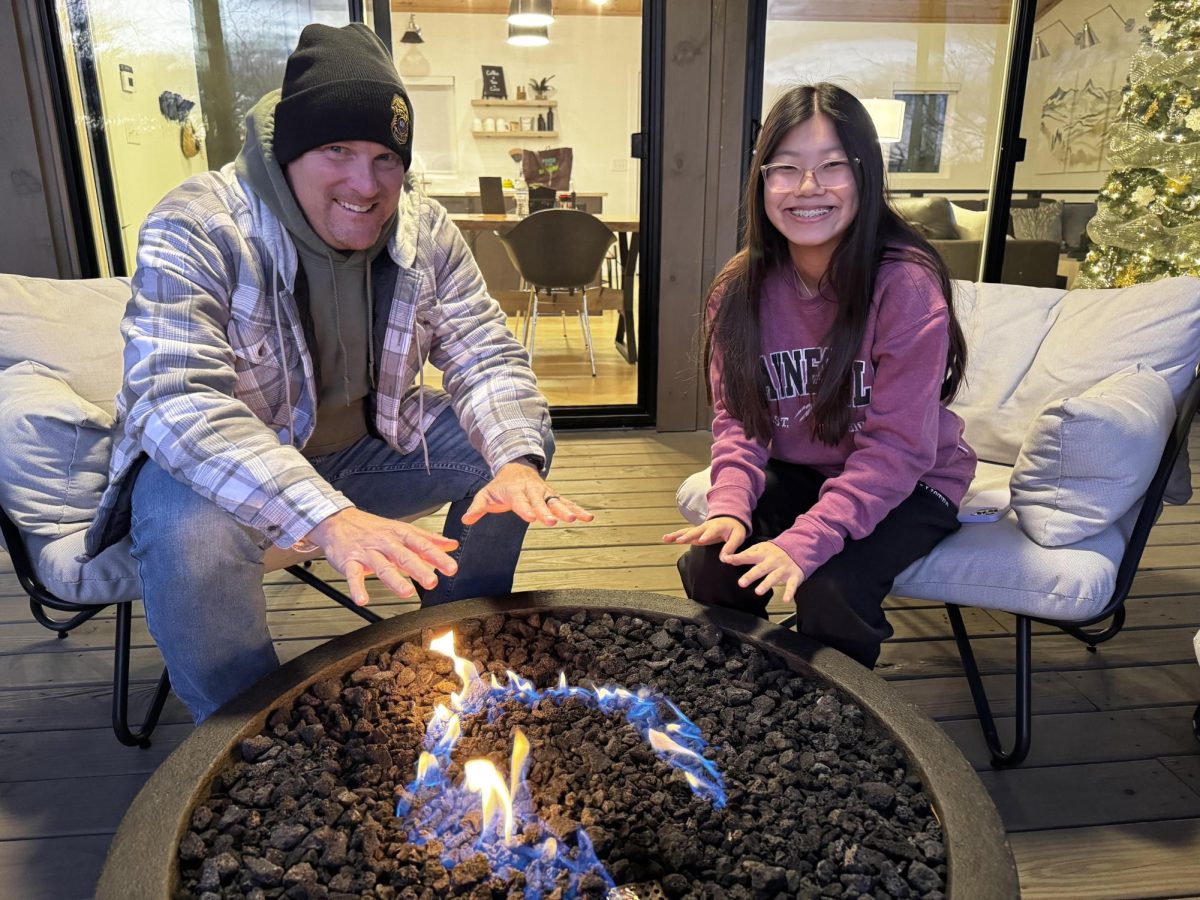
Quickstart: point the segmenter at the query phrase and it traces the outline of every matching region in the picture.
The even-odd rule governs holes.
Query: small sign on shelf
[[[504,72],[501,66],[482,65],[483,85],[482,99],[507,99],[507,95]]]

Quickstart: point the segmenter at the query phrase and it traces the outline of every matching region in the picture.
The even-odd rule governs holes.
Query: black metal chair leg
[[[1005,751],[1001,743],[960,609],[957,605],[947,604],[947,612],[983,733],[991,755],[991,763],[994,768],[1012,767],[1020,764],[1028,754],[1031,741],[1031,621],[1027,616],[1017,615],[1016,656],[1016,699],[1014,743],[1011,750]]]
[[[150,747],[150,735],[156,726],[170,690],[169,674],[165,668],[160,676],[157,687],[142,725],[136,731],[130,728],[128,715],[130,642],[132,610],[132,603],[118,603],[116,607],[116,621],[114,663],[113,706],[113,729],[119,741],[125,746]]]
[[[1057,625],[1061,630],[1085,644],[1089,652],[1095,652],[1096,646],[1110,639],[1120,632],[1126,619],[1126,612],[1123,605],[1115,610],[1108,625],[1099,631],[1089,631],[1081,627],[1066,625]]]
[[[66,637],[69,632],[79,625],[88,620],[107,607],[102,605],[86,608],[65,620],[56,620],[49,615],[44,604],[34,597],[30,595],[30,610],[35,620],[44,627],[57,633],[57,637],[61,639]]]
[[[317,590],[340,605],[361,617],[365,620],[372,623],[382,621],[382,617],[365,607],[361,607],[355,604],[351,597],[333,587],[323,580],[309,571],[300,564],[286,567],[286,571],[294,577]]]

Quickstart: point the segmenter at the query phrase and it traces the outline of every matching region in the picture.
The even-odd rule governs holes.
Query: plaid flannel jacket
[[[143,454],[263,535],[263,545],[289,546],[350,501],[319,476],[300,452],[315,425],[316,389],[312,364],[293,295],[298,258],[290,236],[266,205],[237,178],[231,166],[188,179],[159,203],[141,228],[133,293],[121,326],[126,343],[124,385],[117,399],[119,428],[110,466],[110,481],[87,537],[87,555],[95,555],[127,532],[130,488],[125,479]],[[417,448],[428,425],[450,403],[471,441],[493,469],[528,454],[542,455],[550,417],[521,344],[510,334],[459,231],[436,201],[406,191],[402,196],[396,234],[387,249],[399,270],[379,357],[374,426],[392,447],[407,453]],[[414,385],[426,359],[442,371],[446,395]]]

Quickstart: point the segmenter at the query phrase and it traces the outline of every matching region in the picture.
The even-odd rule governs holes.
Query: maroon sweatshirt
[[[923,481],[957,507],[974,475],[977,457],[962,437],[963,421],[941,404],[939,397],[946,367],[949,313],[936,279],[916,262],[885,262],[878,277],[860,354],[855,362],[851,426],[836,447],[819,442],[811,425],[812,396],[809,390],[826,351],[825,338],[835,319],[837,300],[828,285],[815,297],[802,297],[789,266],[770,273],[764,281],[761,311],[761,358],[769,383],[768,402],[773,424],[770,442],[752,441],[725,408],[720,390],[721,348],[714,349],[710,373],[715,405],[712,456],[712,487],[708,494],[709,516],[732,516],[747,524],[764,487],[764,466],[769,458],[811,466],[827,476],[816,504],[773,542],[786,551],[807,577],[843,548],[846,539],[863,539]]]

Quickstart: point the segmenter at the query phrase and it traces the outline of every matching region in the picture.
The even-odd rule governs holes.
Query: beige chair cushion
[[[1152,368],[1166,380],[1177,408],[1200,360],[1200,278],[1176,277],[1122,289],[1064,291],[1059,289],[955,282],[956,308],[969,349],[966,383],[951,408],[965,420],[967,439],[981,459],[1013,466],[1030,424],[1049,403],[1064,397],[1077,396],[1116,372],[1141,362]],[[1172,503],[1186,502],[1191,492],[1186,458],[1181,458],[1168,485],[1167,498]]]
[[[120,323],[130,296],[128,280],[116,278],[72,281],[1,274],[0,279],[0,370],[26,360],[38,362],[60,376],[84,399],[111,414],[115,411],[115,399],[121,387],[123,340],[120,333]]]
[[[1156,470],[1175,417],[1175,405],[1165,380],[1147,366],[1136,365],[1113,375],[1079,395],[1052,402],[1031,424],[1011,475],[1011,504],[1022,531],[1045,547],[1065,546],[1102,532],[1124,515],[1144,494]]]
[[[23,534],[57,538],[85,529],[94,518],[107,478],[114,420],[109,413],[76,394],[64,380],[42,364],[26,361],[0,371],[0,430],[5,450],[0,456],[0,503]]]

